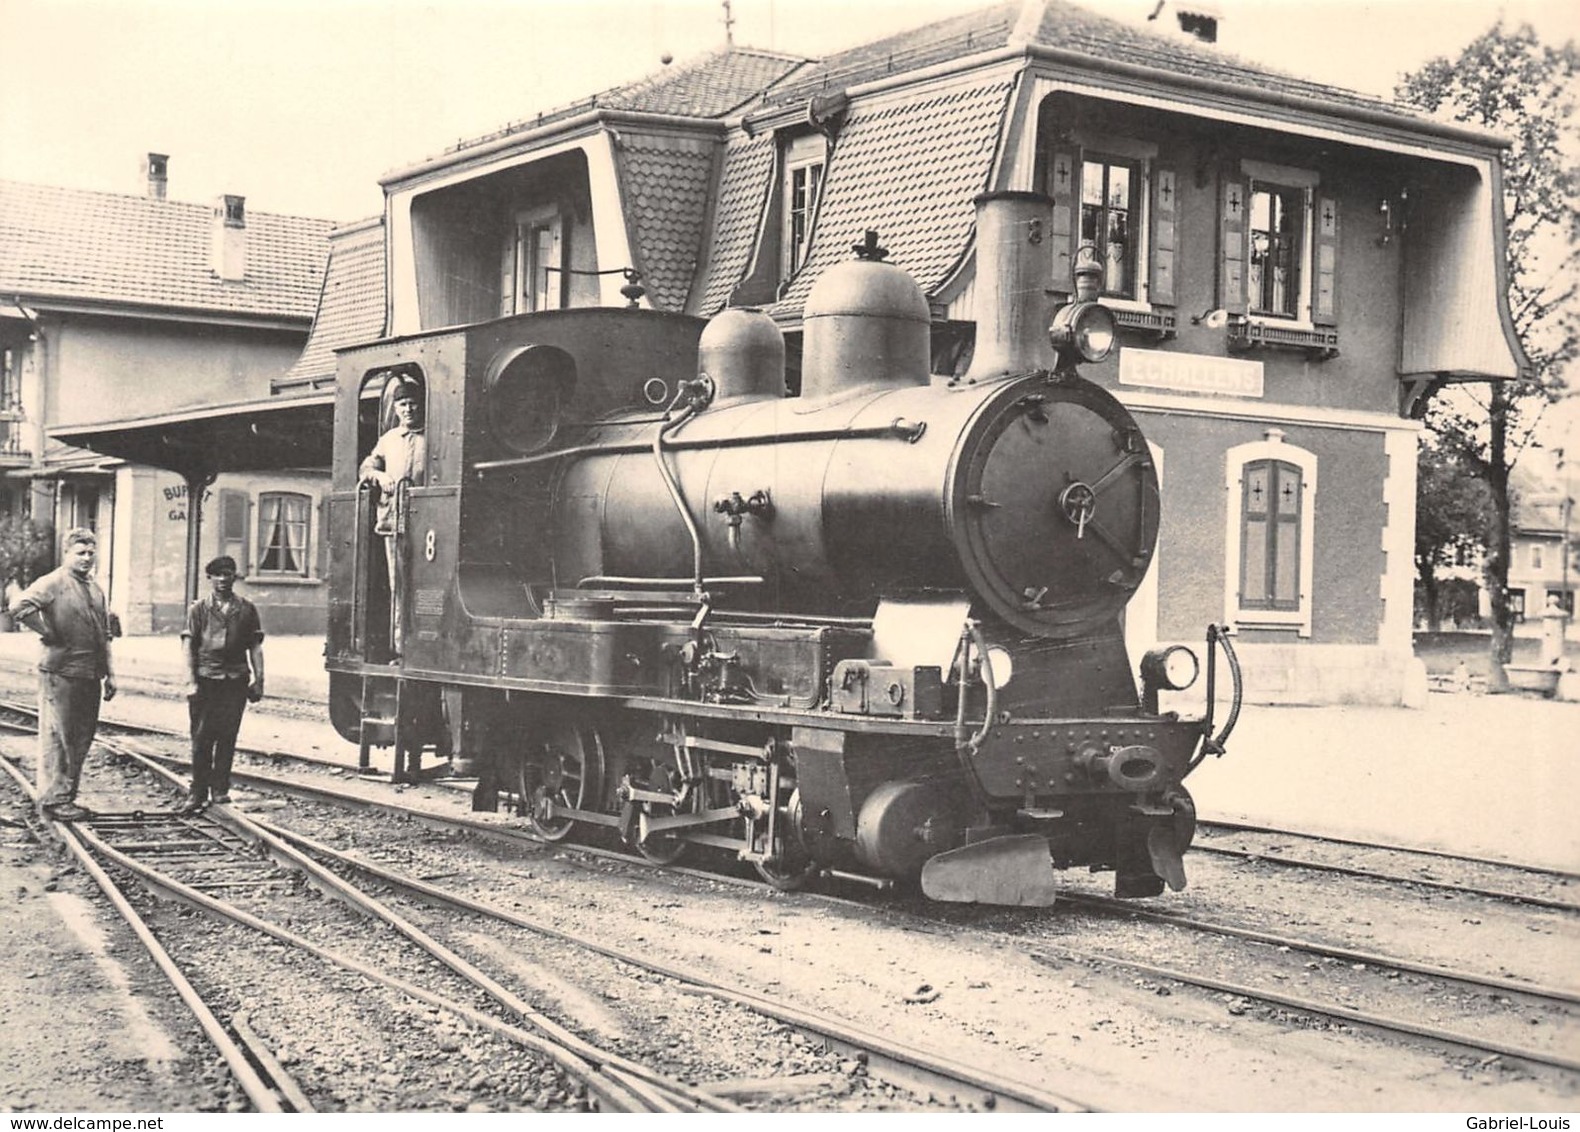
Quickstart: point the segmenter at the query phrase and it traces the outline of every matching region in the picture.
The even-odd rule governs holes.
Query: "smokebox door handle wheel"
[[[561,816],[557,811],[563,809],[585,810],[597,799],[604,771],[604,751],[601,737],[596,730],[580,727],[566,720],[550,724],[542,742],[529,750],[517,763],[517,794],[519,811],[537,835],[551,841],[564,840],[576,825],[574,819]]]

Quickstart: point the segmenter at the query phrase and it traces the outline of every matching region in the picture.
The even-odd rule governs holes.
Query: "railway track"
[[[1477,897],[1508,903],[1580,913],[1580,874],[1505,863],[1439,851],[1401,848],[1353,839],[1320,836],[1266,826],[1213,821],[1201,823],[1191,853],[1232,858],[1253,864],[1304,869]],[[1544,891],[1520,891],[1503,885],[1441,879],[1430,874],[1428,860],[1443,862],[1446,867],[1493,873],[1507,879],[1518,879]],[[1393,859],[1400,865],[1391,869],[1333,861],[1316,855],[1335,848]],[[1225,844],[1231,837],[1258,842],[1253,847]]]
[[[132,907],[132,894],[110,874],[113,868],[153,891],[241,926],[426,1005],[454,1015],[545,1060],[585,1088],[591,1107],[610,1112],[740,1112],[734,1103],[583,1040],[365,892],[360,891],[230,807],[212,807],[199,817],[146,809],[106,814],[55,829],[150,951],[221,1052],[254,1108],[275,1112],[311,1110],[305,1095],[251,1031],[245,1017],[224,1028]],[[419,981],[395,974],[354,954],[367,948],[365,938],[347,938],[338,948],[307,937],[265,914],[270,893],[298,897],[303,883],[336,897],[361,916],[377,919],[405,937],[426,957],[485,994],[518,1022],[507,1022],[452,995],[435,990],[431,971]],[[25,775],[7,758],[2,767],[24,792],[31,794]],[[121,753],[163,775],[168,771],[132,752]],[[219,894],[247,892],[246,903]]]
[[[1395,1010],[1359,1008],[1327,996],[1291,993],[1271,982],[1289,977],[1275,972],[1259,985],[1242,978],[1228,978],[1175,963],[1148,963],[1106,948],[1051,947],[1016,934],[1006,935],[1006,944],[1026,951],[1040,962],[1102,964],[1164,983],[1195,988],[1240,1003],[1237,1014],[1260,1006],[1404,1037],[1482,1058],[1501,1057],[1570,1074],[1580,1072],[1580,1064],[1566,1054],[1572,1043],[1500,1040],[1473,1025],[1445,1026]],[[1285,965],[1339,964],[1347,983],[1357,980],[1362,969],[1368,981],[1408,978],[1414,997],[1441,995],[1438,987],[1451,986],[1498,1004],[1504,1012],[1524,1010],[1542,1014],[1551,1024],[1541,1032],[1573,1028],[1573,1009],[1580,999],[1573,990],[1405,960],[1303,938],[1142,908],[1135,904],[1072,894],[1065,903],[1128,925],[1145,919],[1163,930],[1189,930],[1202,935],[1236,939],[1264,953],[1280,955]],[[350,797],[341,791],[284,780],[248,771],[248,784],[306,799],[412,815],[411,807]],[[339,860],[336,867],[360,870],[427,902],[454,901],[455,896],[413,878],[378,872],[367,861]],[[537,841],[524,832],[477,820],[421,813],[415,819],[436,828],[463,828],[494,840]],[[671,976],[707,982],[633,955],[605,953]],[[467,906],[465,899],[449,905],[512,923],[511,914]],[[885,1070],[897,1078],[946,1089],[939,1079]],[[1365,876],[1413,885],[1417,878],[1364,872]],[[606,854],[636,868],[653,867],[630,855]],[[854,1049],[826,1030],[819,1039],[837,1048]],[[1471,885],[1455,890],[1482,899],[1498,899]],[[516,922],[515,926],[554,934],[552,925]],[[325,856],[329,847],[298,842],[297,848]],[[1518,901],[1536,907],[1554,909],[1554,902]],[[888,908],[885,915],[912,916],[916,913]],[[280,830],[275,833],[286,841],[298,836]],[[946,920],[933,920],[959,930],[960,924]],[[876,1073],[884,1066],[882,1058],[873,1058]],[[1328,870],[1353,877],[1355,870]],[[757,882],[731,881],[757,889]],[[978,924],[966,928],[980,935]]]
[[[1520,1042],[1495,1040],[1470,1028],[1456,1029],[1383,1011],[1352,1008],[1336,1001],[1289,993],[1276,987],[1218,977],[1178,964],[1140,962],[1108,949],[1032,946],[1044,962],[1102,963],[1134,972],[1138,975],[1270,1007],[1369,1028],[1374,1031],[1423,1040],[1480,1057],[1499,1056],[1569,1072],[1580,1071],[1580,1063],[1559,1050]],[[1536,1009],[1567,1009],[1580,1002],[1574,991],[1401,959],[1303,938],[1149,909],[1131,902],[1071,893],[1063,901],[1129,921],[1144,919],[1159,924],[1243,941],[1292,956],[1366,967],[1374,978],[1388,979],[1388,972],[1411,975],[1495,995],[1512,996]],[[473,820],[448,818],[422,813],[415,819],[435,827],[465,828],[489,838],[511,841],[535,841],[530,834]],[[280,788],[301,798],[347,804],[347,796],[337,790],[286,782]],[[614,858],[638,868],[658,867],[637,857],[594,849],[580,849],[597,857]],[[897,913],[959,928],[958,921],[938,918],[935,911]],[[394,813],[417,814],[410,808],[379,801],[368,807]],[[252,784],[268,789],[274,785],[272,776],[256,775]],[[761,889],[759,882],[742,879],[732,883]],[[1026,947],[1026,938],[1012,935],[1013,946]],[[352,805],[369,806],[362,799],[350,799]]]
[[[1201,820],[1190,853],[1239,860],[1251,865],[1302,869],[1532,907],[1580,913],[1580,874],[1436,850],[1397,847],[1361,840],[1313,834],[1269,826],[1218,820]],[[328,758],[262,749],[237,747],[237,756],[277,763],[290,762],[338,773],[348,771],[344,764]],[[1403,864],[1391,869],[1324,860],[1312,850],[1337,847],[1388,856]],[[1447,880],[1423,873],[1422,859],[1444,862],[1445,866],[1484,871],[1501,879],[1502,883]],[[159,727],[103,720],[99,727],[130,737],[155,736],[186,741],[185,733]],[[31,731],[35,712],[28,705],[0,699],[0,727]],[[280,778],[239,768],[236,777],[272,789],[286,789]],[[1250,848],[1226,844],[1230,837],[1248,835],[1265,839],[1262,845]],[[437,780],[436,785],[469,791],[469,780]],[[1291,851],[1291,845],[1308,847],[1306,852]]]
[[[403,877],[242,813],[237,807],[211,807],[198,817],[148,810],[102,815],[60,830],[79,843],[102,876],[101,862],[131,873],[153,890],[254,930],[421,1001],[445,1009],[541,1053],[563,1052],[567,1065],[606,1111],[739,1111],[727,1097],[737,1088],[726,1082],[703,1088],[657,1077],[646,1068],[584,1042],[507,989],[409,917],[342,879],[340,873],[359,873],[430,905],[523,929],[661,976],[771,1021],[863,1066],[865,1074],[921,1096],[949,1098],[962,1107],[1002,1111],[1080,1111],[1088,1108],[1073,1098],[868,1032],[756,991],[558,928],[544,920],[486,906],[416,878]],[[514,1015],[551,1036],[549,1043],[333,948],[326,948],[219,897],[221,892],[242,890],[254,894],[304,883],[342,899],[368,917],[382,921]],[[131,749],[123,742],[114,744],[118,754],[180,785],[163,760]],[[342,795],[308,788],[299,793],[318,801],[353,802]],[[21,773],[6,759],[6,769],[25,787]],[[762,1085],[751,1081],[741,1089],[749,1095]],[[257,1107],[261,1094],[249,1088],[248,1097]],[[267,1110],[292,1111],[293,1104]],[[242,1032],[232,1023],[230,1037]]]

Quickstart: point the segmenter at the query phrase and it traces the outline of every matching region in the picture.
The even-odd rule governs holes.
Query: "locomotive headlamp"
[[[1141,663],[1142,680],[1149,686],[1173,691],[1185,690],[1194,684],[1199,675],[1200,665],[1195,653],[1187,646],[1177,645],[1147,651]]]
[[[1062,306],[1055,314],[1048,331],[1050,344],[1061,354],[1073,349],[1083,361],[1091,363],[1103,360],[1111,351],[1116,340],[1117,324],[1112,311],[1096,301],[1078,302]]]

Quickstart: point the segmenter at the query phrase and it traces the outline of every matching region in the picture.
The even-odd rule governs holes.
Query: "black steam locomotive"
[[[562,309],[372,343],[340,355],[332,509],[331,716],[347,740],[395,747],[397,777],[413,771],[423,750],[471,763],[547,839],[602,825],[662,862],[700,845],[749,861],[772,883],[791,888],[818,874],[915,883],[932,899],[1036,905],[1054,900],[1054,868],[1112,869],[1122,897],[1182,888],[1195,811],[1181,780],[1228,735],[1212,733],[1216,630],[1208,630],[1206,718],[1158,711],[1159,692],[1193,683],[1201,667],[1189,648],[1157,650],[1132,673],[1118,618],[1149,567],[1160,519],[1157,478],[1142,431],[1114,397],[1074,372],[1112,348],[1114,317],[1095,300],[1094,264],[1077,267],[1076,298],[1047,322],[1046,198],[996,193],[979,201],[975,361],[962,377],[931,377],[930,310],[916,284],[869,242],[818,280],[805,306],[799,394],[787,397],[784,336],[766,314],[729,309],[710,321],[640,309]],[[392,420],[389,390],[399,383],[423,390],[425,454],[421,471],[395,491],[392,528],[357,469]]]

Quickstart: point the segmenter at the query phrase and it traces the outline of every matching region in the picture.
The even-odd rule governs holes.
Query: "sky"
[[[380,176],[505,125],[657,71],[666,55],[681,62],[725,44],[724,7],[717,0],[29,0],[0,0],[8,47],[0,87],[0,178],[108,191],[143,192],[141,161],[149,151],[169,154],[170,197],[207,203],[223,192],[244,195],[250,210],[352,221],[381,211]],[[1221,14],[1220,45],[1246,59],[1330,83],[1386,96],[1400,75],[1439,55],[1451,56],[1498,18],[1530,22],[1552,42],[1578,36],[1580,5],[1567,0],[1211,0]],[[813,57],[984,5],[984,0],[731,0],[735,43]],[[1095,9],[1140,20],[1156,0],[1085,0]]]

